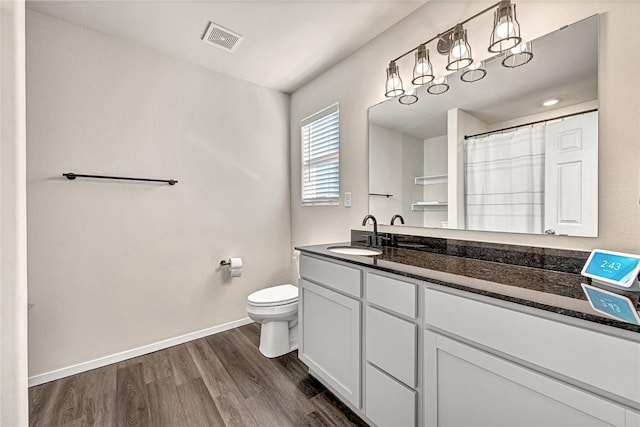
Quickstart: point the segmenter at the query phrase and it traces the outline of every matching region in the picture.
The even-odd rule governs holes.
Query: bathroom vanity
[[[577,273],[587,254],[558,251],[523,247],[469,248],[458,242],[435,250],[424,245],[382,248],[379,256],[355,256],[333,253],[330,245],[300,247],[300,337],[299,356],[311,373],[370,424],[380,426],[441,426],[486,425],[497,426],[588,425],[640,426],[640,327],[607,318],[593,311],[582,294],[579,283],[588,281]]]

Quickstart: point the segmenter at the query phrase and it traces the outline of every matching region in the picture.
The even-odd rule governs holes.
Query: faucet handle
[[[390,237],[386,236],[378,236],[377,243],[376,241],[376,246],[384,246],[384,242],[388,242],[392,240]]]

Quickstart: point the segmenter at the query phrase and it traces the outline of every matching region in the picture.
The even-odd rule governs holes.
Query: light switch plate
[[[344,207],[351,207],[352,205],[352,193],[350,192],[345,192],[344,195]]]

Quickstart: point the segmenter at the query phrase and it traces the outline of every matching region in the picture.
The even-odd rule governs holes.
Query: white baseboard
[[[249,317],[182,335],[111,355],[80,363],[63,368],[30,377],[28,380],[28,386],[31,387],[73,375],[129,359],[191,341],[238,327],[254,322]]]

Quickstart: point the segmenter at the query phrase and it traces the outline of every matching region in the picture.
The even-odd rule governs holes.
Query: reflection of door
[[[545,146],[545,227],[546,233],[579,236],[596,237],[598,222],[597,212],[598,194],[598,153],[597,138],[598,134],[597,111],[546,125]]]

